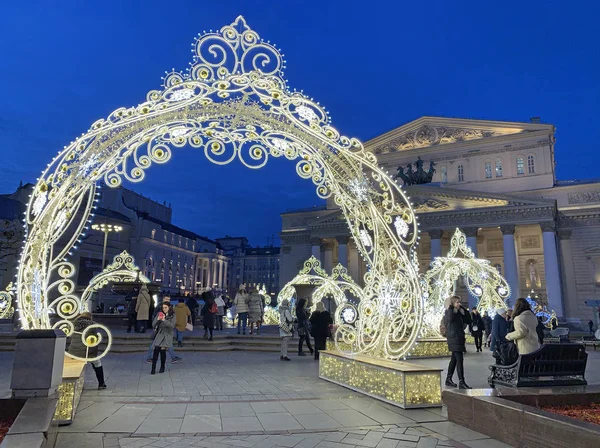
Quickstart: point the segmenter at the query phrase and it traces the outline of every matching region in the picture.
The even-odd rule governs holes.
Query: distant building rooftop
[[[316,206],[298,209],[291,209],[284,211],[286,212],[281,213],[281,215],[289,214],[306,212],[317,211],[322,211],[327,209],[326,205],[319,205],[321,206]]]
[[[266,247],[262,248],[246,248],[246,255],[276,255],[280,254],[280,247]]]
[[[163,229],[176,234],[193,240],[198,239],[215,244],[215,245],[219,244],[217,242],[206,237],[197,234],[174,225],[161,220],[155,218],[150,215],[146,212],[136,211],[137,215],[142,218],[148,221],[153,222],[161,226]]]

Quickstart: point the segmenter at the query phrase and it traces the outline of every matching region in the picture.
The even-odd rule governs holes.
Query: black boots
[[[463,379],[459,381],[458,389],[473,389],[469,386],[468,386],[464,380],[465,379]]]
[[[159,372],[160,373],[164,373],[165,369],[166,357],[166,350],[161,350],[160,347],[155,347],[154,349],[152,361],[152,368],[151,373],[153,376],[156,372],[156,365],[160,354],[161,363],[161,366]]]
[[[457,384],[453,382],[451,377],[447,377],[445,382],[445,386],[449,387],[453,387],[456,388],[457,386]]]
[[[103,368],[102,366],[96,367],[92,365],[93,368],[95,372],[97,380],[98,380],[98,388],[99,390],[103,390],[107,388],[104,378]]]

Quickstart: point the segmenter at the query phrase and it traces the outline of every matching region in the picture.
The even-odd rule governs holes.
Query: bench
[[[538,350],[530,354],[519,356],[517,361],[513,364],[508,366],[496,365],[489,366],[491,373],[488,379],[489,385],[493,388],[499,385],[510,387],[535,387],[558,386],[587,385],[585,378],[585,372],[587,361],[587,354],[583,345],[575,343],[573,344],[554,344],[544,345]]]
[[[83,388],[85,376],[85,367],[87,363],[83,361],[73,359],[65,355],[64,362],[62,383],[59,387],[58,392],[58,396],[59,400],[56,409],[53,420],[57,425],[68,425],[72,423],[77,409]]]

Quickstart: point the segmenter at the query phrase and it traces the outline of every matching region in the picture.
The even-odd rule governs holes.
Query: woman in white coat
[[[237,330],[237,334],[240,334],[240,327],[244,328],[243,329],[243,334],[246,335],[246,329],[248,318],[248,294],[245,289],[245,285],[241,284],[239,292],[235,295],[234,304],[238,317]]]
[[[290,359],[287,355],[288,345],[290,340],[292,336],[293,320],[291,313],[289,300],[283,299],[278,308],[280,315],[280,319],[279,328],[280,336],[282,340],[281,344],[281,348],[280,361],[290,361]]]
[[[519,298],[516,302],[513,312],[514,331],[507,334],[505,339],[516,342],[519,355],[525,355],[534,352],[540,348],[539,340],[536,329],[538,322],[537,318],[533,312],[527,300],[523,298]]]

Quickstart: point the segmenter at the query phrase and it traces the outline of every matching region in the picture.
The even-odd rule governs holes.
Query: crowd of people
[[[449,387],[457,387],[461,389],[471,389],[465,381],[464,362],[464,353],[466,353],[466,330],[470,333],[474,340],[477,353],[482,352],[484,346],[490,349],[498,365],[510,365],[517,361],[517,356],[531,353],[539,349],[544,340],[544,326],[540,319],[534,314],[528,301],[524,298],[517,299],[513,309],[499,308],[495,310],[495,315],[493,320],[486,310],[482,316],[475,306],[470,313],[462,304],[460,296],[453,296],[445,300],[445,313],[440,324],[440,333],[446,337],[448,348],[451,354],[445,385]],[[452,380],[456,371],[458,376],[458,385]]]

